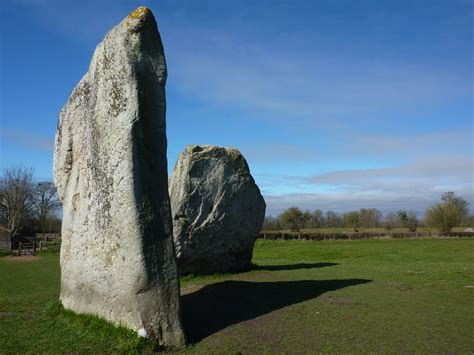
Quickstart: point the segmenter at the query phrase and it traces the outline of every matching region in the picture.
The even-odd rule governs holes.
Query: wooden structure
[[[7,231],[0,229],[0,251],[9,251],[11,250],[11,246],[10,233]]]
[[[47,250],[58,251],[61,243],[61,235],[58,233],[39,233],[32,236],[16,235],[12,241],[10,239],[10,234],[0,230],[0,251],[10,251],[17,256],[30,255],[35,255],[37,251],[42,251]]]
[[[35,255],[37,250],[35,241],[31,241],[33,242],[19,242],[18,248],[17,251],[17,256]]]

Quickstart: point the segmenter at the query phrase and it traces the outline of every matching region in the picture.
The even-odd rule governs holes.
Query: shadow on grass
[[[289,270],[308,269],[319,268],[338,265],[338,263],[333,263],[327,262],[325,263],[302,263],[286,265],[253,265],[252,269],[256,270],[277,271]]]
[[[262,282],[226,281],[208,285],[195,292],[181,297],[184,325],[190,342],[195,343],[231,325],[260,316],[281,308],[315,298],[326,292],[370,282],[372,280],[358,279],[348,279],[346,280],[312,280],[281,282]]]

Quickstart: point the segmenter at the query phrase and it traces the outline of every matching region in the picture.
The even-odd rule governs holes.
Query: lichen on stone
[[[151,12],[150,11],[147,7],[141,6],[140,6],[132,12],[126,17],[129,19],[140,19],[142,16],[147,15]]]
[[[126,25],[127,29],[130,29],[136,25],[142,19],[147,16],[151,14],[151,11],[146,7],[140,6],[142,7],[139,7],[128,15],[126,19]]]

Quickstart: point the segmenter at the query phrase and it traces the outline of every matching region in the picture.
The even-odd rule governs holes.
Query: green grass
[[[7,353],[30,353],[35,354],[41,352],[57,353],[70,352],[106,352],[112,349],[117,352],[132,352],[141,350],[154,349],[155,345],[141,339],[133,332],[125,328],[115,327],[96,317],[88,315],[77,316],[72,312],[63,310],[58,301],[59,287],[59,256],[52,253],[43,253],[38,261],[11,261],[6,258],[0,259],[0,354]]]
[[[201,277],[187,276],[181,280],[184,323],[192,344],[182,351],[202,353],[308,352],[379,353],[473,353],[474,305],[474,239],[461,238],[455,239],[328,241],[257,241],[253,261],[257,268],[247,273]],[[128,330],[114,327],[94,317],[86,316],[79,317],[61,309],[57,302],[59,290],[58,255],[44,254],[39,261],[15,262],[0,258],[0,353],[80,352],[93,353],[147,352],[153,350],[153,344],[141,340]]]

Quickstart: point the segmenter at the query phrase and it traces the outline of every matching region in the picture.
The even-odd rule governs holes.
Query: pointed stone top
[[[144,17],[149,14],[151,14],[151,10],[149,8],[142,6],[140,6],[128,15],[128,18],[131,19],[140,19]]]
[[[155,20],[152,12],[148,7],[140,6],[128,15],[126,19],[125,18],[127,29],[129,30],[136,31],[141,29],[146,23],[150,22],[155,23]]]

